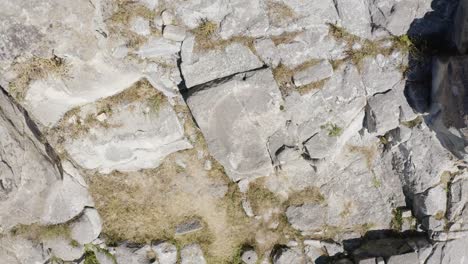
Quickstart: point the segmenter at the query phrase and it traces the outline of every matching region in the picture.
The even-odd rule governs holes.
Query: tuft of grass
[[[70,242],[70,246],[75,247],[76,248],[80,246],[79,242],[74,239],[73,238]]]
[[[96,256],[96,254],[94,250],[94,247],[91,247],[88,243],[86,246],[85,244],[84,262],[84,264],[100,264]]]
[[[211,38],[216,32],[218,28],[218,25],[215,23],[205,18],[202,18],[197,28],[195,28],[192,32],[194,33],[195,37],[202,38]]]
[[[424,119],[420,116],[416,117],[415,119],[408,121],[401,122],[401,124],[409,128],[413,128],[418,127],[422,124],[423,120]]]
[[[297,87],[297,91],[298,91],[300,95],[304,95],[310,93],[311,91],[323,88],[325,84],[329,79],[330,78],[326,78],[317,82],[314,82],[303,86]]]
[[[279,63],[278,67],[274,68],[273,71],[273,75],[276,81],[283,96],[284,97],[285,97],[291,93],[293,89],[294,84],[293,83],[292,77],[294,73],[293,71],[284,65]]]
[[[339,137],[343,132],[343,128],[342,128],[335,124],[329,122],[319,127],[322,129],[326,129],[328,133],[328,136],[333,137]]]
[[[259,214],[266,209],[275,207],[281,205],[281,201],[278,196],[269,190],[260,182],[251,182],[249,185],[249,189],[247,193],[247,197],[250,203],[255,214]]]
[[[121,106],[128,105],[137,102],[141,102],[146,103],[150,110],[150,113],[157,113],[167,102],[168,104],[166,97],[152,86],[146,79],[142,79],[123,91],[117,94],[100,100],[94,103],[96,106],[94,111],[86,113],[81,113],[80,107],[76,107],[65,114],[56,127],[54,127],[55,132],[65,135],[71,138],[76,138],[89,132],[90,128],[97,127],[110,128],[119,126],[119,124],[110,124],[107,119],[103,122],[101,122],[96,118],[99,114],[104,113],[109,116],[111,116],[116,106],[120,105]],[[74,116],[76,119],[76,123],[71,123],[67,122]]]
[[[441,210],[437,211],[435,215],[434,216],[435,219],[440,221],[441,220],[445,219],[445,212],[443,211],[439,211]]]
[[[293,77],[296,72],[302,71],[319,63],[321,61],[316,59],[312,59],[303,63],[292,69],[288,67],[283,64],[279,64],[278,67],[273,69],[273,75],[278,85],[283,97],[287,96],[294,91],[300,92],[299,94],[303,95],[308,93],[315,89],[322,88],[328,79],[326,79],[300,87],[296,87],[293,82]]]
[[[282,2],[271,0],[270,0],[266,2],[267,8],[267,14],[271,24],[274,26],[280,26],[288,22],[292,21],[295,17],[296,15],[294,11],[288,6]]]
[[[147,99],[147,103],[150,108],[151,113],[157,114],[167,101],[165,96],[160,92],[157,92],[156,94],[152,96]]]
[[[336,59],[334,60],[330,60],[330,64],[331,64],[334,71],[336,71],[342,64],[346,62],[346,59]]]
[[[302,32],[298,31],[294,31],[292,32],[287,32],[283,33],[280,35],[276,36],[272,36],[271,38],[274,44],[277,46],[281,44],[285,44],[293,42],[296,37]]]
[[[35,224],[29,225],[19,225],[14,227],[11,231],[12,235],[20,236],[24,237],[32,241],[38,242],[49,239],[60,237],[62,237],[66,239],[70,239],[71,233],[69,226],[66,224],[62,224],[46,226]]]
[[[329,35],[338,40],[340,40],[345,42],[348,44],[352,44],[357,43],[360,39],[359,37],[348,32],[342,27],[339,26],[335,24],[330,23],[326,24],[329,26]]]
[[[363,156],[365,158],[367,167],[370,171],[372,169],[375,157],[377,153],[375,146],[364,146],[348,145],[348,148],[350,152],[359,154]]]
[[[396,208],[392,211],[393,217],[390,226],[393,229],[397,231],[401,231],[402,230],[403,222],[402,211],[400,208]]]
[[[287,201],[288,206],[297,206],[305,204],[322,204],[325,202],[325,198],[320,191],[321,190],[317,187],[309,187],[303,190],[292,194]]]
[[[382,184],[381,180],[380,180],[374,175],[372,178],[372,183],[375,188],[380,188]]]
[[[196,49],[201,50],[205,50],[212,49],[216,47],[215,35],[218,29],[218,25],[216,23],[209,20],[205,18],[202,18],[196,28],[192,30],[193,35],[194,33],[196,44]]]
[[[133,18],[137,17],[141,17],[151,22],[153,21],[156,15],[156,11],[152,11],[145,6],[137,2],[129,0],[117,0],[117,5],[116,12],[113,13],[112,16],[105,21],[109,28],[110,34],[117,37],[123,37],[127,41],[126,46],[132,49],[137,49],[143,45],[147,41],[146,37],[139,35],[130,29],[130,23]],[[151,34],[157,36],[161,35],[161,32],[157,30],[153,27],[151,27]]]
[[[34,57],[26,62],[18,63],[13,63],[13,70],[17,73],[17,77],[9,83],[9,93],[15,98],[19,101],[24,100],[28,88],[31,83],[36,80],[47,78],[48,75],[59,77],[63,77],[67,76],[69,70],[69,66],[65,59],[64,59],[55,55],[51,58],[46,58]]]
[[[361,71],[363,60],[368,57],[374,57],[380,54],[388,56],[397,51],[410,53],[413,54],[417,54],[418,50],[411,39],[408,35],[394,36],[388,38],[372,41],[367,39],[363,39],[346,31],[344,28],[337,25],[329,23],[329,34],[334,38],[345,43],[346,47],[345,56],[345,61],[350,61]],[[355,44],[359,44],[360,48],[354,49]],[[391,45],[385,45],[386,41],[391,41]],[[404,73],[406,70],[401,72]]]

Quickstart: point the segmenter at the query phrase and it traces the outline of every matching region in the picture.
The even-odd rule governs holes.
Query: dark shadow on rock
[[[347,256],[342,255],[338,255],[330,257],[326,260],[332,262],[346,257],[353,259],[355,263],[359,263],[359,261],[364,259],[382,257],[386,259],[391,256],[405,254],[405,253],[414,252],[419,248],[430,245],[430,241],[428,238],[426,233],[413,231],[397,232],[394,230],[373,230],[367,232],[363,237],[345,240],[342,242]]]
[[[453,133],[447,128],[454,126],[445,120],[463,120],[467,116],[468,107],[463,106],[463,99],[457,98],[452,93],[451,88],[447,86],[443,92],[439,90],[435,99],[432,87],[434,71],[435,58],[447,58],[451,56],[459,55],[452,39],[455,15],[460,0],[433,0],[432,5],[433,11],[428,13],[422,18],[414,20],[407,33],[414,43],[416,47],[409,52],[407,78],[405,89],[405,95],[410,106],[418,113],[424,114],[424,120],[427,126],[436,133],[437,137],[443,146],[461,160],[466,153],[464,149],[467,145],[466,139],[461,132]],[[466,86],[461,88],[465,92],[461,92],[461,96],[467,96],[466,88],[468,84],[466,82]],[[464,129],[465,124],[460,122],[464,124],[454,127],[460,131]],[[439,102],[442,97],[444,102]],[[452,105],[457,103],[457,107]]]
[[[422,18],[413,20],[407,34],[413,41],[416,49],[411,51],[409,55],[406,87],[405,94],[409,103],[417,113],[425,113],[429,111],[431,100],[432,64],[432,56],[439,54],[449,54],[457,52],[451,40],[449,32],[453,24],[454,15],[459,0],[433,0],[432,5],[433,11],[428,13]]]

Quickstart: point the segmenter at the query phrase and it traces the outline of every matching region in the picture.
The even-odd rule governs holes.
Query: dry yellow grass
[[[366,164],[368,169],[371,170],[373,166],[373,164],[377,154],[377,150],[375,145],[367,146],[362,146],[348,145],[348,150],[353,153],[355,153],[361,155],[365,158]]]
[[[102,122],[97,119],[97,115],[104,113],[109,117],[113,114],[114,109],[118,106],[126,105],[137,102],[148,105],[151,114],[157,114],[161,107],[168,103],[167,98],[160,92],[155,89],[146,79],[142,79],[123,91],[117,94],[100,100],[95,103],[95,111],[84,113],[81,112],[81,107],[77,107],[67,112],[64,116],[52,130],[52,133],[63,137],[76,138],[85,134],[88,133],[91,128],[96,127],[110,128],[119,126],[121,124],[111,124],[106,120]],[[68,122],[73,118],[77,120],[74,122]]]
[[[17,73],[17,77],[9,83],[9,93],[18,100],[23,100],[26,94],[28,88],[32,81],[41,79],[45,79],[49,75],[57,77],[66,77],[69,69],[69,65],[67,64],[65,59],[59,57],[54,55],[52,58],[46,58],[34,57],[27,61],[13,64],[13,71]]]
[[[306,69],[315,65],[321,61],[312,59],[303,63],[292,69],[282,64],[277,67],[273,69],[273,75],[276,81],[283,96],[284,97],[290,94],[291,92],[296,91],[303,95],[308,93],[315,89],[322,88],[328,79],[327,79],[304,86],[300,87],[296,87],[293,82],[293,75],[297,72],[302,71]]]
[[[288,6],[284,3],[280,1],[272,0],[270,0],[266,2],[267,6],[267,14],[271,24],[274,26],[279,26],[277,27],[284,25],[289,22],[292,22],[296,16],[295,12]]]
[[[361,71],[363,60],[368,57],[374,57],[380,54],[388,56],[397,51],[406,53],[410,52],[413,54],[419,53],[412,41],[407,35],[395,36],[373,41],[361,38],[348,32],[343,28],[334,24],[329,23],[329,34],[337,40],[346,43],[346,49],[345,54],[346,56],[345,61],[351,61]],[[334,68],[337,67],[336,63],[342,64],[341,60],[334,63],[335,64]],[[391,41],[391,45],[385,45],[386,41]],[[355,44],[359,44],[360,48],[355,48]]]
[[[29,225],[20,225],[16,226],[11,230],[11,234],[18,236],[24,237],[30,240],[38,243],[44,240],[60,237],[71,240],[70,235],[71,237],[70,229],[68,225],[64,224],[45,226],[40,225],[36,224]]]

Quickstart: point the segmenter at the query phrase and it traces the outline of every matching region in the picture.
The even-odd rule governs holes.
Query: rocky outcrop
[[[396,0],[387,1],[341,0],[306,1],[294,0],[175,0],[5,1],[0,14],[0,68],[0,137],[0,262],[20,264],[65,262],[89,264],[152,263],[168,264],[181,263],[460,263],[465,256],[468,193],[467,156],[466,33],[466,1]]]

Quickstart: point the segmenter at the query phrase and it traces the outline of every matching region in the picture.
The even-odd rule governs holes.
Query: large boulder
[[[2,146],[0,172],[1,177],[0,204],[1,211],[0,216],[2,230],[8,230],[17,225],[26,225],[35,223],[47,225],[63,223],[79,215],[85,206],[92,206],[93,204],[81,177],[79,174],[72,173],[62,167],[62,163],[57,154],[41,133],[37,126],[26,111],[12,100],[2,88],[0,92],[0,142]]]

